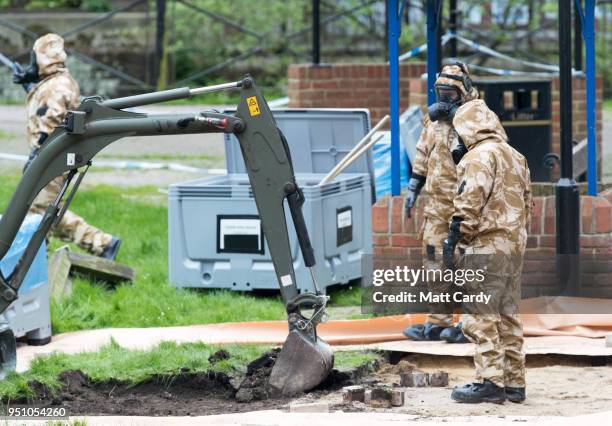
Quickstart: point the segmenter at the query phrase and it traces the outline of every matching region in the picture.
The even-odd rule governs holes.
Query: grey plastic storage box
[[[18,293],[19,297],[9,306],[4,315],[16,337],[26,337],[29,343],[36,344],[42,344],[48,342],[51,337],[50,302],[48,280],[48,272],[45,243],[43,243],[30,268]],[[12,272],[25,249],[33,234],[39,226],[42,216],[38,215],[27,215],[10,249],[0,263],[1,271],[6,277]]]
[[[316,185],[355,145],[371,129],[368,109],[277,109],[272,111],[278,126],[287,138],[298,183],[303,187],[306,200],[303,209],[318,264],[316,268],[322,290],[329,285],[344,283],[361,277],[361,254],[371,252],[371,205],[374,201],[374,170],[370,151],[360,158],[331,183],[321,188]],[[250,186],[238,140],[232,135],[225,135],[225,147],[228,175],[192,181],[171,186],[169,194],[169,279],[179,287],[228,288],[237,290],[278,289],[273,267],[258,222],[258,213],[250,191]],[[298,286],[311,285],[311,281],[303,264],[290,214],[286,211]],[[342,226],[337,230],[338,220]]]
[[[179,287],[222,288],[236,290],[279,289],[268,248],[262,233],[247,174],[231,174],[223,176],[200,179],[170,186],[169,195],[169,279]],[[371,196],[370,175],[366,173],[342,174],[329,184],[317,186],[325,174],[312,174],[296,173],[296,178],[305,195],[303,212],[317,261],[315,270],[322,292],[330,285],[345,283],[361,277],[361,255],[372,251],[371,220]],[[289,211],[286,206],[291,250],[298,286],[301,291],[313,291],[310,275],[304,264]]]

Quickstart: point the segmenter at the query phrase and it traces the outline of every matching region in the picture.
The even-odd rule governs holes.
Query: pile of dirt
[[[66,371],[60,374],[59,379],[62,384],[59,389],[51,389],[42,383],[34,381],[28,383],[36,396],[29,398],[24,398],[12,402],[18,404],[34,404],[48,406],[62,406],[68,408],[73,415],[111,415],[184,416],[206,415],[282,408],[289,403],[290,399],[275,395],[268,383],[269,377],[280,349],[273,349],[248,364],[246,373],[242,375],[232,375],[216,372],[194,373],[185,368],[175,375],[155,375],[138,384],[116,380],[95,382],[81,371],[76,370]],[[310,393],[314,398],[322,397],[343,387],[362,381],[377,368],[370,363],[346,372],[334,370],[326,380]],[[220,350],[209,358],[212,364],[229,358],[229,353]]]

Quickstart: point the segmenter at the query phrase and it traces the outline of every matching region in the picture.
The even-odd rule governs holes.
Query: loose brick
[[[371,390],[370,405],[375,408],[390,408],[392,405],[392,399],[393,393],[390,388],[378,387]]]
[[[444,387],[448,386],[449,377],[447,372],[442,371],[438,371],[429,375],[429,382],[430,386],[439,387]]]
[[[296,403],[290,404],[289,412],[294,413],[327,413],[330,411],[328,403],[324,403],[318,402],[320,403]]]
[[[396,407],[403,406],[405,402],[405,393],[404,389],[399,388],[401,389],[393,389],[392,392],[391,401],[391,405]]]
[[[424,387],[428,386],[429,382],[429,377],[428,373],[417,371],[411,371],[413,372],[401,373],[400,376],[400,385],[407,387]]]
[[[354,386],[348,386],[343,388],[342,391],[343,401],[348,402],[357,401],[364,402],[365,396],[365,387],[356,385]]]

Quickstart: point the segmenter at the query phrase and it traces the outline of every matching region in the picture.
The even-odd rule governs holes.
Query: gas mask
[[[459,163],[462,158],[468,151],[468,150],[462,139],[457,135],[456,143],[454,143],[451,152],[452,158],[455,165],[459,164]]]
[[[30,61],[25,70],[20,70],[14,73],[13,78],[13,82],[16,84],[21,84],[36,83],[40,80],[39,73],[38,65],[36,61],[36,55],[34,51],[31,51],[30,57]]]
[[[433,104],[429,107],[428,112],[431,121],[434,122],[440,120],[451,123],[457,110],[463,104],[463,99],[457,87],[448,85],[436,85],[435,87],[437,99],[437,102]]]

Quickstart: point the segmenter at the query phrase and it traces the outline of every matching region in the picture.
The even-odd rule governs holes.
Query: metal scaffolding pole
[[[560,85],[560,113],[561,177],[556,186],[556,237],[557,283],[561,292],[566,295],[579,296],[581,291],[580,286],[579,244],[580,224],[580,208],[579,189],[573,177],[572,107],[571,20],[572,0],[559,0],[559,51]]]
[[[312,5],[312,61],[314,65],[320,65],[320,0],[313,0]]]
[[[588,195],[597,196],[597,147],[596,124],[596,65],[595,42],[595,0],[586,0],[585,3],[583,28],[584,28],[584,39],[586,46],[586,91],[587,113],[587,152],[588,166],[587,170],[588,184]]]
[[[387,0],[388,41],[389,73],[390,119],[391,141],[391,191],[393,196],[400,195],[401,191],[400,176],[400,147],[399,124],[399,48],[398,44],[400,35],[401,25],[401,15],[403,12],[403,7],[399,11],[399,0]]]

